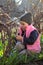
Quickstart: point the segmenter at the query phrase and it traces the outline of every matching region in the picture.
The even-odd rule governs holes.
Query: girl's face
[[[21,28],[24,32],[26,29],[27,24],[28,25],[25,21],[21,21],[20,24],[21,24]]]

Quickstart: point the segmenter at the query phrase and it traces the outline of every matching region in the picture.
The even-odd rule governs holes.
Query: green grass
[[[32,59],[34,62],[33,58],[35,57],[37,59],[42,59],[43,57],[43,50],[39,55],[35,54],[37,55],[33,55],[30,57],[28,56],[27,58],[27,55],[23,55],[21,54],[20,56],[18,52],[14,52],[14,48],[13,50],[12,48],[11,53],[9,56],[9,58],[5,57],[3,58],[3,62],[0,63],[0,65],[5,65],[3,64],[8,65],[16,65],[20,62],[25,62],[23,63],[30,62]],[[7,46],[8,42],[8,40],[6,40],[2,45],[2,41],[0,39],[0,57],[4,56],[3,55],[3,50],[7,49],[4,47]],[[1,39],[1,35],[0,33],[0,37]],[[42,40],[43,35],[41,38]],[[13,35],[12,36],[13,38]],[[41,44],[42,44],[42,43],[41,42]]]
[[[4,56],[3,55],[3,45],[1,40],[0,42],[0,57]]]
[[[3,50],[5,50],[8,43],[8,40],[6,40],[3,44],[1,38],[1,32],[0,34],[0,57],[4,56],[3,55]]]
[[[3,55],[3,50],[6,50],[6,47],[8,43],[7,39],[5,42],[6,43],[2,43],[1,39],[0,42],[0,57],[4,56]]]
[[[43,34],[42,33],[40,40],[42,44],[43,42]]]

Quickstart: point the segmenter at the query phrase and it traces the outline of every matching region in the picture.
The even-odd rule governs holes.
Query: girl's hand
[[[18,41],[22,41],[23,37],[19,35],[17,35],[16,38]]]

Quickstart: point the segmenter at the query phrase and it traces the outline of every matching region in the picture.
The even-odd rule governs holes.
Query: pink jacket
[[[27,45],[27,49],[33,52],[39,53],[41,51],[40,40],[40,34],[37,39],[33,45]],[[30,25],[26,27],[26,37],[29,37],[31,32],[34,30],[38,30],[32,25]],[[22,34],[22,30],[20,28],[19,33],[20,31],[20,36]]]

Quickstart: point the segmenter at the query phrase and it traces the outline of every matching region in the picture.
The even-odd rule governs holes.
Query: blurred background
[[[39,33],[41,31],[43,31],[43,0],[0,0],[0,14],[3,13],[1,14],[6,13],[8,14],[8,17],[5,17],[5,16],[0,19],[0,20],[4,21],[8,20],[7,21],[9,20],[9,18],[14,21],[15,19],[15,17],[19,17],[23,15],[23,14],[27,12],[31,12],[33,16],[33,19],[34,23],[33,21],[34,26],[35,26],[39,29]],[[5,19],[6,19],[7,20],[5,20]]]
[[[23,13],[29,11],[27,12],[31,11],[32,13],[33,14],[37,12],[43,11],[43,0],[0,0],[0,7],[4,10],[2,11],[6,12],[12,17],[16,16],[17,17],[23,14]]]

